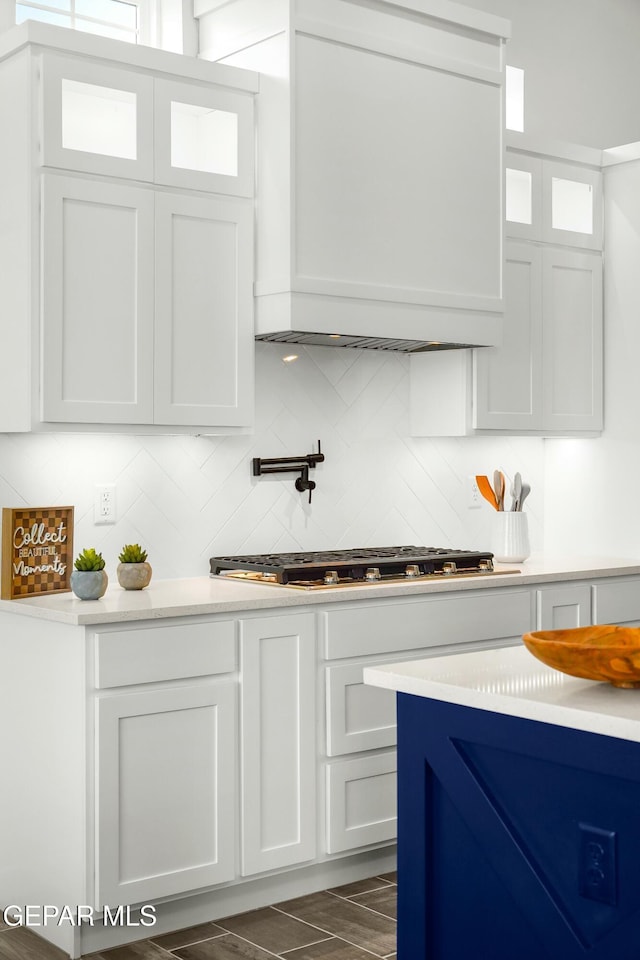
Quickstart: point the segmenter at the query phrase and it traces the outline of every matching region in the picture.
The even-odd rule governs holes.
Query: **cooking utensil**
[[[504,508],[505,484],[505,478],[503,473],[499,470],[495,470],[493,476],[494,483],[493,487],[497,504],[497,509],[501,512]]]
[[[493,489],[486,475],[475,475],[476,483],[480,492],[484,499],[492,505],[495,510],[499,510],[498,503]]]
[[[519,499],[519,505],[517,509],[522,510],[523,503],[531,491],[531,486],[527,483],[522,484],[521,493]]]
[[[511,511],[516,511],[519,509],[518,505],[521,499],[522,483],[521,473],[517,472],[514,477],[510,493],[511,493],[512,501]]]

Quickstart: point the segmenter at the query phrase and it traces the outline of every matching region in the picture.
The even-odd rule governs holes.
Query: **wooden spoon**
[[[497,509],[501,512],[504,508],[505,486],[506,486],[504,474],[500,470],[495,470],[493,475],[494,483],[493,487],[497,504]]]

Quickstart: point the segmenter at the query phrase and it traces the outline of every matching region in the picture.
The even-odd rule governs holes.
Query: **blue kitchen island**
[[[640,690],[626,690],[567,676],[540,664],[523,646],[367,668],[364,682],[398,691],[398,960],[637,960],[640,956]]]

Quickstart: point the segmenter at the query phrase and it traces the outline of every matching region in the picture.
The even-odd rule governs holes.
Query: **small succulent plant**
[[[86,548],[79,554],[74,563],[75,569],[79,571],[99,571],[104,569],[105,563],[101,553],[96,553],[95,548]]]
[[[142,563],[146,561],[147,557],[147,552],[138,544],[128,544],[123,547],[118,559],[122,563]]]

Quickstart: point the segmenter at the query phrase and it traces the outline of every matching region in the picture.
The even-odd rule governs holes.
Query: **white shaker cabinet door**
[[[542,304],[541,281],[542,257],[540,248],[531,244],[508,241],[505,246],[504,283],[505,295],[505,311],[502,345],[475,351],[475,397],[473,426],[477,429],[536,430],[542,428],[542,400],[540,393],[542,346],[541,328],[542,322]]]
[[[159,192],[156,196],[156,317],[154,415],[156,423],[192,425],[248,425],[252,422],[253,399],[253,360],[254,352],[252,282],[253,260],[253,210],[251,202],[219,197],[195,197]]]
[[[90,423],[152,423],[154,197],[150,191],[140,187],[45,174],[42,191],[42,344],[41,365],[42,387],[42,417],[44,421]]]
[[[241,621],[241,826],[242,874],[246,875],[279,868],[314,859],[316,852],[316,755],[314,614],[302,614]]]
[[[97,704],[96,904],[100,906],[137,903],[194,890],[230,880],[234,877],[235,748],[235,681],[224,681],[207,685],[180,686],[102,697]]]
[[[543,253],[543,354],[542,371],[543,419],[545,428],[554,431],[601,430],[603,425],[603,336],[602,259],[600,255],[546,247]]]

